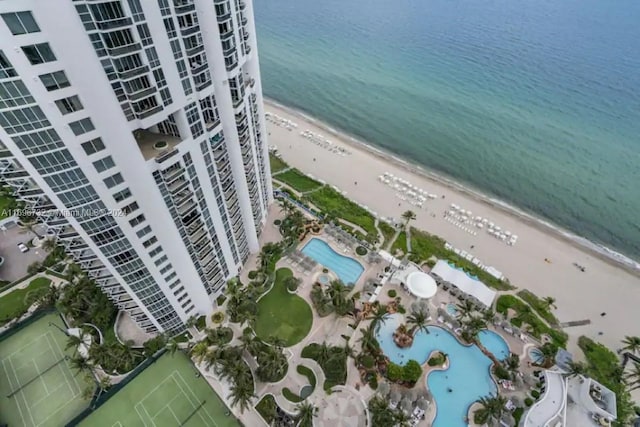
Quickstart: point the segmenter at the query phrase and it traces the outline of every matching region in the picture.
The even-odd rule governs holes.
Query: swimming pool
[[[458,312],[456,305],[451,303],[448,303],[446,306],[446,310],[448,314],[457,318]]]
[[[332,271],[337,275],[342,282],[348,285],[355,284],[365,269],[361,264],[352,258],[340,254],[333,250],[327,243],[320,239],[316,238],[312,238],[304,247],[301,252]]]
[[[330,280],[330,278],[327,274],[323,274],[319,276],[317,280],[320,284],[325,285],[329,284]]]
[[[466,427],[464,420],[467,415],[469,406],[479,398],[496,392],[496,385],[489,373],[491,362],[476,346],[464,346],[449,332],[439,327],[433,326],[428,327],[429,333],[417,332],[412,347],[405,349],[398,348],[393,341],[392,334],[402,320],[402,315],[394,314],[385,321],[377,334],[377,338],[384,352],[392,362],[402,365],[412,359],[424,364],[432,351],[438,350],[448,354],[450,364],[446,371],[432,371],[427,378],[427,384],[436,401],[437,413],[432,427]],[[501,361],[509,355],[509,347],[502,337],[491,331],[482,331],[479,336],[480,342]]]

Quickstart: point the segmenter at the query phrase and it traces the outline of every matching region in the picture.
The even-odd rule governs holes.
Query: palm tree
[[[409,210],[406,210],[402,215],[402,217],[405,221],[405,228],[411,220],[415,220],[416,219],[416,215],[413,211]]]
[[[293,204],[289,201],[285,199],[281,199],[283,200],[280,200],[280,211],[284,213],[286,215],[284,216],[289,216],[294,210],[295,208]]]
[[[478,424],[498,425],[502,417],[506,412],[505,406],[507,403],[507,398],[497,394],[480,398],[477,401],[482,407],[476,410],[474,416],[474,421]]]
[[[42,249],[48,252],[53,250],[56,249],[57,245],[55,239],[51,238],[47,238],[49,239],[46,239],[42,242],[41,247]]]
[[[571,361],[568,364],[565,375],[570,378],[574,377],[585,376],[586,374],[587,368],[585,364],[584,363]]]
[[[250,407],[251,401],[255,396],[254,391],[254,386],[252,381],[240,380],[241,381],[236,380],[230,387],[230,392],[229,397],[231,400],[231,406],[239,407],[241,413]]]
[[[511,353],[503,362],[503,366],[511,373],[512,379],[514,378],[518,371],[520,366],[520,360],[519,356],[513,353]]]
[[[530,306],[526,305],[524,305],[520,312],[513,318],[521,323],[527,323],[530,319],[532,314],[532,310]]]
[[[85,334],[81,331],[79,336],[72,335],[68,335],[67,342],[65,347],[65,351],[66,350],[73,348],[74,350],[74,356],[77,351],[78,346],[85,343],[84,342]]]
[[[368,327],[370,328],[365,328],[361,329],[361,337],[357,340],[360,342],[363,352],[370,352],[375,349],[377,351],[379,345],[375,337],[374,329],[373,327],[373,323]]]
[[[91,371],[92,367],[92,366],[88,360],[83,357],[79,356],[77,356],[70,359],[70,367],[76,371],[76,375],[80,373],[89,372]]]
[[[297,427],[313,427],[313,418],[317,416],[318,408],[311,403],[307,402],[301,402],[296,407],[297,410],[296,417],[298,421]]]
[[[555,358],[558,351],[558,347],[554,344],[550,343],[544,343],[539,349],[540,351],[541,361],[539,364],[543,367],[551,367],[555,362]]]
[[[179,349],[179,345],[177,341],[173,339],[171,339],[167,342],[166,346],[167,350],[172,357]]]
[[[550,296],[546,296],[548,297],[544,297],[542,300],[547,309],[553,308],[554,309],[558,308],[557,307],[555,303],[556,301],[556,299]]]
[[[468,317],[471,313],[475,311],[476,309],[475,305],[470,301],[469,300],[466,300],[462,301],[456,305],[456,310],[460,313],[460,317],[463,318]]]
[[[625,381],[629,387],[629,392],[640,388],[640,364],[635,363],[632,369],[632,371],[625,374]]]
[[[190,316],[185,323],[185,325],[188,329],[196,326],[198,318],[194,315],[195,316]]]
[[[331,348],[327,343],[323,341],[322,343],[318,345],[318,353],[317,360],[318,364],[322,365],[328,361],[330,359],[331,355]]]
[[[371,324],[373,327],[375,332],[378,332],[382,323],[384,323],[389,316],[386,305],[380,304],[376,307],[374,312],[367,318],[372,320]]]
[[[413,310],[407,318],[407,324],[412,325],[409,333],[413,338],[417,332],[422,331],[429,333],[428,327],[428,323],[429,315],[428,309],[425,308],[417,310]]]
[[[621,351],[628,351],[632,353],[633,354],[638,354],[640,351],[640,337],[636,336],[625,336],[625,339],[621,341],[624,345],[621,349]]]
[[[191,350],[191,356],[195,358],[199,363],[201,363],[203,359],[204,359],[208,352],[208,346],[206,342],[205,341],[201,341],[196,344]]]

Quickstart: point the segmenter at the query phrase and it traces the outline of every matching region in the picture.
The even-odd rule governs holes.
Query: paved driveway
[[[14,281],[26,275],[28,266],[35,261],[42,261],[46,256],[46,252],[39,248],[31,248],[27,253],[21,253],[16,244],[21,242],[26,244],[36,236],[33,233],[24,229],[15,226],[4,231],[0,231],[0,257],[4,257],[4,263],[0,268],[0,280]]]

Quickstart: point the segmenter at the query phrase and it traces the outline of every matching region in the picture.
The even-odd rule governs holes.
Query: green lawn
[[[309,332],[312,325],[313,317],[311,308],[304,299],[294,294],[289,294],[284,284],[284,278],[294,275],[289,268],[281,268],[276,271],[275,283],[270,291],[259,300],[257,319],[255,323],[255,334],[264,341],[273,336],[284,340],[286,346],[291,346],[301,341]]]
[[[305,192],[313,190],[318,188],[322,186],[319,182],[312,179],[296,169],[290,169],[275,176],[275,180],[282,182],[288,185],[292,188],[299,192]]]
[[[199,427],[238,427],[242,425],[231,415],[226,415],[228,409],[203,377],[196,377],[197,372],[190,359],[182,351],[172,355],[166,354],[147,368],[122,389],[118,391],[94,412],[82,421],[78,426],[95,427],[146,427],[150,426],[163,427],[176,426]]]
[[[14,201],[13,199],[7,196],[1,195],[0,196],[0,219],[3,219],[9,217],[8,212],[4,212]]]
[[[586,357],[587,375],[593,378],[608,388],[616,394],[617,414],[618,418],[612,426],[619,427],[627,426],[633,417],[633,403],[628,389],[620,377],[620,359],[615,353],[603,345],[594,341],[587,337],[581,336],[577,342]]]
[[[269,155],[270,165],[270,166],[272,174],[276,173],[289,167],[289,165],[279,158],[271,154]]]
[[[377,235],[377,231],[375,227],[375,219],[370,213],[339,193],[329,186],[326,186],[321,189],[307,195],[308,199],[317,207],[324,212],[345,220],[361,227],[368,233],[372,233]]]
[[[408,253],[407,252],[406,235],[406,231],[401,231],[398,236],[394,242],[391,248],[391,254],[395,253],[396,250],[400,250],[404,254]]]
[[[539,339],[542,334],[548,334],[552,339],[555,344],[566,349],[566,344],[568,340],[568,336],[565,332],[548,327],[538,316],[532,309],[529,314],[525,316],[524,323],[530,324],[531,329],[530,333],[535,337]],[[528,305],[518,297],[511,295],[501,295],[498,299],[496,305],[496,311],[506,315],[508,309],[510,308],[516,311],[517,314],[527,310]],[[521,327],[523,323],[522,321],[514,318],[510,321],[517,327]]]
[[[85,389],[89,392],[95,390],[95,382],[86,380],[84,375],[78,373],[71,369],[69,361],[64,356],[73,357],[73,349],[65,349],[67,338],[65,334],[57,328],[66,328],[59,314],[55,313],[42,316],[14,334],[0,341],[0,360],[2,367],[0,385],[0,425],[55,427],[64,426],[88,406],[90,400],[81,398]]]
[[[439,237],[417,229],[413,227],[411,229],[411,246],[412,253],[410,256],[410,260],[419,264],[433,255],[440,259],[444,259],[449,261],[460,267],[468,273],[476,277],[488,286],[498,290],[509,290],[515,288],[509,284],[496,278],[478,267],[469,261],[461,257],[454,252],[446,249],[444,240]]]
[[[0,298],[0,325],[4,324],[15,318],[20,316],[25,313],[28,308],[27,303],[28,295],[33,292],[43,288],[48,288],[51,283],[51,279],[39,277],[31,281],[28,286],[22,289],[17,289]]]
[[[277,409],[278,407],[272,394],[268,394],[262,397],[262,398],[255,407],[258,412],[267,423],[267,424],[271,425],[272,421],[277,417]]]
[[[534,294],[527,290],[520,290],[517,294],[520,298],[526,302],[544,319],[551,325],[558,325],[559,322],[555,315],[551,312],[545,302]]]
[[[396,230],[390,225],[385,222],[381,221],[378,222],[378,227],[383,235],[384,239],[384,244],[385,246],[390,242],[394,235]]]

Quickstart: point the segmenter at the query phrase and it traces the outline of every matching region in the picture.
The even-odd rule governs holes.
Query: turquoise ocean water
[[[305,112],[363,140],[584,237],[633,258],[640,259],[640,2],[634,0],[275,0],[254,0],[264,94],[283,104]]]

